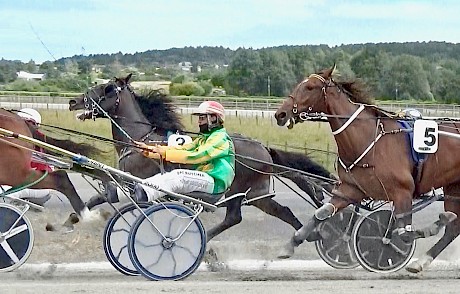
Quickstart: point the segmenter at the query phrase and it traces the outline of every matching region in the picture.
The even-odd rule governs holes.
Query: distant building
[[[190,72],[192,68],[192,63],[190,62],[184,61],[186,62],[180,62],[179,64],[179,68],[180,66],[181,70],[185,71],[189,71]]]
[[[35,80],[44,80],[45,78],[45,74],[37,74],[29,73],[25,71],[20,71],[18,72],[17,73],[17,78],[19,79],[28,80],[26,81]]]

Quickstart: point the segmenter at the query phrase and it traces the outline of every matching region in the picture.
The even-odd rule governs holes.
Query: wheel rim
[[[318,231],[321,237],[319,240],[315,241],[315,246],[317,251],[320,256],[326,263],[334,268],[341,269],[351,269],[356,268],[359,264],[358,259],[357,261],[352,245],[351,238],[351,230],[350,226],[353,226],[357,216],[352,209],[346,208],[338,213],[328,220],[321,223],[318,227]]]
[[[162,236],[143,215],[139,217],[133,226],[129,238],[129,253],[133,264],[138,271],[147,278],[153,280],[177,280],[185,278],[196,270],[199,266],[205,252],[206,242],[206,237],[203,225],[197,216],[192,222],[195,213],[185,206],[174,203],[163,203],[154,206],[145,211],[146,215],[165,236],[166,240]],[[180,238],[176,239],[188,224],[189,225]]]
[[[394,228],[387,229],[392,213],[390,210],[378,210],[370,213],[365,217],[361,218],[357,223],[353,231],[353,247],[358,260],[363,267],[369,271],[385,273],[398,271],[402,268],[409,262],[415,251],[415,240],[408,244],[403,242],[400,238],[386,238],[388,229],[390,233]]]
[[[32,251],[34,240],[33,228],[28,218],[24,214],[21,218],[22,211],[16,207],[12,205],[4,203],[0,203],[0,235],[1,233],[0,242],[0,272],[12,271],[26,262]],[[19,219],[10,233],[6,234],[18,219]]]
[[[129,256],[128,247],[129,234],[132,226],[141,213],[134,204],[128,204],[120,209],[109,221],[106,226],[104,231],[103,246],[106,256],[110,263],[120,272],[126,275],[132,276],[136,276],[140,275],[132,263]],[[139,203],[138,206],[142,209],[147,209],[150,205],[147,203]]]

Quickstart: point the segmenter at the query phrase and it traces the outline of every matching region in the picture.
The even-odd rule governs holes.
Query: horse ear
[[[125,83],[128,84],[130,79],[131,79],[132,75],[132,73],[130,73],[125,79]]]
[[[337,68],[336,65],[336,63],[334,63],[331,69],[331,76],[334,74]]]
[[[334,73],[335,70],[336,72],[336,65],[334,62],[334,65],[329,69],[323,71],[324,77],[325,78],[327,79],[331,77]]]

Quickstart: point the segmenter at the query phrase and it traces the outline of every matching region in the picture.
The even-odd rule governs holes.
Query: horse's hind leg
[[[271,198],[267,197],[253,202],[252,205],[258,208],[264,212],[281,220],[289,224],[296,230],[300,229],[302,226],[301,222],[297,218],[288,207],[280,205],[280,204]]]
[[[87,209],[84,203],[77,193],[67,174],[64,170],[56,170],[58,171],[51,172],[41,181],[35,185],[30,188],[37,189],[51,189],[56,190],[60,192],[66,196],[69,200],[75,212],[81,215],[84,210]],[[33,171],[37,174],[43,172]]]
[[[227,229],[235,225],[240,223],[242,220],[241,210],[241,206],[242,198],[235,198],[237,199],[231,200],[227,203],[227,208],[225,217],[223,221],[219,224],[213,227],[209,230],[207,230],[207,242]]]
[[[416,273],[420,272],[428,267],[435,258],[460,234],[460,218],[457,217],[456,219],[448,223],[446,226],[444,234],[438,242],[431,248],[420,258],[409,265],[406,268],[409,272]],[[444,203],[445,211],[449,211],[455,213],[458,217],[460,214],[460,198],[447,198]]]

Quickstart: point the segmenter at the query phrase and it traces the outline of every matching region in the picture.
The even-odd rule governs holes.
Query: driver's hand
[[[151,158],[158,159],[161,157],[159,156],[165,157],[165,151],[158,147],[154,145],[148,145],[142,142],[140,142],[134,141],[134,142],[137,146],[138,147],[142,149],[142,154],[147,157]]]

